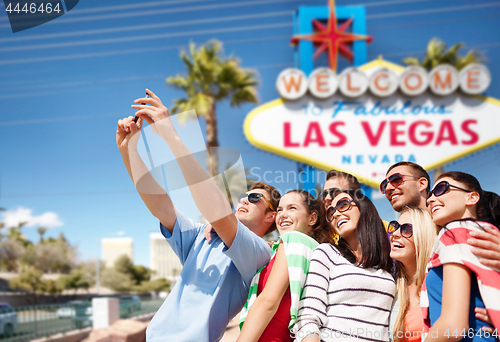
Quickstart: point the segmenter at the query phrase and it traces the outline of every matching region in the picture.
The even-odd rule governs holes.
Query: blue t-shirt
[[[160,222],[160,230],[180,260],[183,266],[180,276],[173,289],[153,318],[146,331],[146,338],[148,342],[171,341],[190,342],[218,341],[223,335],[228,323],[242,308],[247,298],[250,283],[256,271],[268,263],[271,255],[271,250],[268,244],[245,226],[238,221],[238,231],[229,250],[217,234],[212,233],[212,240],[209,244],[202,233],[206,225],[192,221],[177,210],[177,218],[172,235]]]
[[[462,342],[494,342],[495,338],[490,335],[487,339],[481,329],[484,326],[489,326],[487,323],[475,318],[474,310],[476,307],[485,308],[483,301],[481,298],[475,274],[471,271],[471,290],[469,308],[469,329],[474,329],[474,338],[470,338],[467,332],[456,331],[458,332],[449,331],[449,336],[458,335],[466,335],[467,337],[461,339]],[[426,285],[429,301],[429,316],[432,326],[441,315],[442,305],[443,273],[443,266],[438,266],[440,267],[431,268],[426,278]]]

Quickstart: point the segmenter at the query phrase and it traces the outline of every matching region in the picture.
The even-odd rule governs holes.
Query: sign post
[[[361,6],[341,7],[335,8],[333,0],[330,0],[330,6],[299,7],[294,19],[294,36],[291,43],[296,44],[300,41],[295,51],[295,67],[303,72],[308,77],[314,69],[313,43],[317,45],[320,44],[320,49],[325,49],[329,54],[330,68],[336,71],[336,66],[338,43],[335,41],[342,40],[345,42],[353,41],[353,53],[349,55],[345,56],[352,61],[355,66],[366,63],[367,57],[367,42],[365,38],[366,31],[365,8]],[[306,164],[298,168],[306,174],[305,181],[299,184],[300,188],[314,193],[315,185],[315,169],[310,165]],[[338,27],[337,23],[337,19],[346,21],[343,26]],[[349,33],[345,31],[352,23],[352,32]],[[328,21],[326,26],[321,24],[320,21]],[[314,33],[314,28],[319,29],[319,32]]]

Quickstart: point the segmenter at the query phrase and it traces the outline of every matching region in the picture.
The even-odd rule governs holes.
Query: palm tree
[[[22,227],[28,222],[19,222],[17,226],[10,227],[9,230],[7,237],[10,239],[12,239],[20,242],[24,242],[24,237],[22,234]]]
[[[469,64],[482,62],[485,60],[475,50],[469,50],[465,56],[461,56],[458,54],[459,50],[463,47],[463,43],[458,43],[447,49],[447,44],[438,38],[432,38],[427,45],[426,55],[421,63],[417,57],[408,57],[403,60],[403,63],[407,65],[419,65],[428,70],[432,69],[438,65],[443,64],[450,64],[454,66],[459,70],[460,70]]]
[[[47,228],[41,227],[40,226],[37,230],[38,234],[39,232],[40,238],[40,245],[43,241],[43,236],[47,230]]]
[[[222,56],[222,43],[213,40],[197,48],[192,42],[189,47],[189,54],[184,51],[179,54],[187,69],[187,76],[176,75],[167,79],[167,84],[183,90],[187,97],[174,100],[174,106],[170,109],[172,114],[185,112],[194,108],[198,116],[204,116],[206,124],[206,134],[209,169],[212,175],[217,174],[219,163],[216,149],[219,145],[217,130],[216,103],[230,97],[231,106],[239,106],[245,102],[258,103],[256,90],[257,82],[257,76],[255,71],[241,68],[239,59],[231,56],[227,57]],[[181,122],[187,118],[182,116],[177,118]]]

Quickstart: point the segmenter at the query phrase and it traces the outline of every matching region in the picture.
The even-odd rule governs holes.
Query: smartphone
[[[137,115],[136,115],[134,119],[134,123],[138,123],[137,122],[139,118]],[[145,97],[148,98],[150,97],[148,93],[147,92]],[[146,103],[141,103],[141,105],[146,105]]]

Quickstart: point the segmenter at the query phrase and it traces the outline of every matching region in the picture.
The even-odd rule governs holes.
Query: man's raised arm
[[[233,213],[226,196],[221,191],[216,184],[186,147],[179,137],[171,121],[168,110],[162,103],[160,99],[151,91],[147,89],[147,94],[151,96],[150,98],[141,98],[134,101],[136,104],[131,107],[137,109],[136,115],[145,120],[150,124],[154,132],[166,141],[173,153],[182,172],[197,207],[204,218],[210,222],[227,247],[230,247],[236,235],[238,225],[236,217]],[[147,103],[151,106],[141,105],[141,103]]]
[[[156,181],[147,168],[140,156],[137,150],[137,146],[143,121],[139,119],[136,124],[133,116],[118,121],[116,136],[117,144],[125,166],[140,196],[152,214],[161,221],[164,227],[172,233],[176,220],[175,208],[171,200],[166,192]]]

